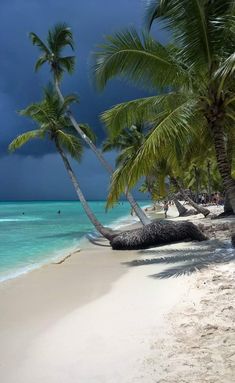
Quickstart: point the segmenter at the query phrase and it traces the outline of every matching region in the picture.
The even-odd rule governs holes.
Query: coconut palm
[[[155,162],[153,168],[148,168],[148,172],[145,175],[148,183],[151,179],[155,179],[152,185],[152,193],[157,192],[159,198],[167,195],[166,180],[168,176],[172,180],[172,184],[176,187],[176,191],[180,193],[187,202],[194,207],[197,212],[202,214],[206,217],[210,212],[209,210],[204,208],[193,201],[187,193],[185,193],[182,183],[177,178],[178,174],[182,179],[184,175],[184,167],[179,165],[179,156],[184,159],[191,154],[191,157],[194,149],[190,148],[195,146],[191,138],[191,142],[184,154],[182,151],[174,150],[172,148],[169,152],[169,148],[162,149],[161,154],[155,157]],[[132,164],[139,149],[144,143],[146,139],[143,126],[137,126],[139,127],[133,126],[129,129],[125,129],[116,137],[109,137],[103,145],[103,150],[107,151],[108,150],[119,149],[121,151],[117,158],[116,163],[118,167],[117,173],[121,179],[123,173],[123,169],[128,172],[127,168],[131,169]],[[116,185],[118,179],[117,177],[111,185],[111,190],[117,190]],[[186,213],[186,212],[182,207],[179,214]],[[177,207],[180,207],[179,203],[177,203]],[[185,160],[181,161],[185,164]]]
[[[32,32],[30,34],[31,42],[38,47],[42,54],[38,59],[35,65],[35,71],[39,70],[45,63],[49,64],[54,80],[56,90],[62,103],[64,102],[64,98],[61,92],[60,83],[64,72],[73,73],[75,65],[75,56],[63,56],[64,49],[69,46],[74,51],[74,43],[71,29],[64,23],[62,24],[56,24],[55,27],[49,30],[46,42],[40,39],[38,35]],[[112,167],[106,160],[100,151],[96,147],[93,141],[85,133],[77,122],[72,113],[70,108],[67,105],[67,115],[75,129],[76,129],[80,136],[95,154],[108,173],[112,175],[113,171]],[[130,192],[127,191],[126,196],[136,214],[144,225],[150,223],[150,221],[134,199]]]
[[[234,80],[235,62],[234,46],[235,30],[235,2],[230,0],[221,1],[197,0],[157,0],[149,2],[148,15],[148,27],[157,19],[163,21],[164,28],[170,31],[172,43],[164,46],[156,40],[147,32],[141,36],[133,29],[118,33],[108,37],[95,56],[96,62],[94,68],[96,83],[99,88],[103,89],[109,80],[116,77],[126,78],[135,84],[162,93],[157,95],[120,104],[103,114],[103,120],[113,136],[118,135],[122,129],[138,121],[148,121],[152,123],[152,130],[149,134],[144,144],[137,154],[131,170],[128,172],[129,186],[133,185],[140,176],[146,174],[146,166],[151,166],[155,161],[156,155],[163,145],[174,145],[175,139],[180,146],[187,146],[187,137],[192,133],[200,137],[208,136],[213,143],[216,155],[218,168],[231,206],[235,213],[235,182],[231,173],[232,164],[228,152],[234,130],[235,112],[235,84]]]
[[[131,127],[126,129],[122,131],[120,135],[116,137],[108,136],[106,140],[104,141],[102,149],[103,149],[103,152],[106,152],[118,149],[119,153],[116,159],[116,166],[118,166],[125,162],[127,158],[133,157],[144,142],[145,139],[144,128],[142,125],[132,125]]]
[[[29,117],[37,124],[37,128],[22,134],[13,140],[9,147],[9,151],[14,151],[33,139],[49,139],[55,146],[63,161],[64,165],[73,184],[76,193],[81,203],[86,214],[91,222],[100,234],[109,239],[112,238],[112,231],[104,227],[99,221],[90,208],[86,201],[74,172],[68,159],[67,154],[68,154],[77,161],[81,161],[82,151],[83,147],[75,129],[71,126],[71,122],[65,114],[66,109],[72,102],[76,101],[76,97],[71,95],[64,98],[63,105],[61,102],[57,94],[52,87],[47,87],[44,92],[44,99],[40,102],[32,104],[20,112],[21,115]],[[84,130],[84,132],[92,138],[94,134],[89,129],[87,125],[80,125]]]

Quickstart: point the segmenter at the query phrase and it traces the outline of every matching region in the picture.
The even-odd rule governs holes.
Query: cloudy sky
[[[92,86],[90,79],[90,59],[91,53],[106,35],[132,25],[140,30],[143,24],[144,9],[146,2],[141,0],[8,0],[0,0],[0,45],[1,49],[0,68],[0,112],[1,118],[0,141],[0,200],[64,199],[71,199],[76,198],[74,192],[60,159],[49,144],[38,141],[27,145],[16,154],[10,156],[7,152],[8,143],[17,135],[32,127],[31,123],[22,117],[18,116],[17,111],[23,108],[33,101],[39,101],[42,93],[42,87],[46,85],[50,78],[47,65],[43,70],[35,74],[33,69],[35,61],[38,56],[37,48],[33,47],[28,37],[29,32],[33,31],[44,39],[48,30],[57,22],[65,22],[72,27],[76,44],[76,52],[77,62],[76,71],[72,77],[65,76],[62,87],[64,93],[74,92],[80,95],[80,105],[76,108],[75,113],[79,121],[89,123],[93,128],[101,141],[105,135],[105,131],[99,121],[99,114],[116,103],[146,95],[144,91],[124,84],[120,81],[111,81],[104,93],[97,93]],[[106,196],[108,185],[108,180],[105,172],[88,149],[86,151],[82,163],[76,166],[76,171],[83,189],[88,199],[102,199]],[[111,153],[107,156],[110,161],[114,161],[115,154]],[[164,40],[164,36],[155,29],[159,39]]]

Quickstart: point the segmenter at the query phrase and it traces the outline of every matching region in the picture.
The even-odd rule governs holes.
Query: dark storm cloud
[[[98,118],[102,111],[119,102],[145,95],[142,91],[117,81],[111,83],[103,94],[97,94],[91,85],[89,70],[90,53],[95,50],[96,45],[102,42],[104,35],[112,33],[130,25],[134,25],[139,29],[143,20],[144,6],[145,1],[141,0],[83,0],[13,0],[9,1],[1,0],[0,5],[0,45],[1,49],[0,70],[0,113],[1,117],[0,150],[1,185],[0,198],[4,198],[8,195],[12,198],[23,198],[33,181],[35,189],[31,188],[31,194],[36,193],[37,198],[41,198],[36,186],[37,182],[33,168],[42,161],[44,163],[47,157],[51,159],[50,168],[58,176],[60,172],[54,156],[50,157],[50,153],[53,153],[53,147],[48,143],[35,142],[24,147],[17,156],[10,157],[7,153],[8,144],[16,135],[33,128],[32,123],[26,119],[19,116],[16,112],[30,103],[39,100],[42,94],[42,87],[46,85],[50,78],[49,69],[46,65],[37,75],[33,70],[35,61],[38,56],[37,48],[33,47],[28,37],[28,32],[33,31],[45,39],[48,29],[58,22],[66,21],[72,28],[76,45],[77,66],[76,71],[72,77],[66,75],[62,85],[64,93],[75,92],[80,95],[80,105],[76,108],[75,112],[79,121],[88,123],[94,128],[100,141],[104,136],[104,132]],[[41,195],[45,199],[47,195],[52,197],[51,190],[46,184]],[[87,159],[85,165],[96,167],[96,160],[92,157]],[[65,180],[61,186],[63,195],[68,186]],[[90,182],[86,179],[85,189],[89,190]],[[59,191],[54,190],[54,197],[62,195]],[[104,173],[101,169],[99,175],[105,181]],[[86,173],[83,165],[82,176]],[[102,186],[101,193],[105,193]]]

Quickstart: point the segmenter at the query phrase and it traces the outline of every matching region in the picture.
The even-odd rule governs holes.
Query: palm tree
[[[123,130],[120,135],[113,137],[109,135],[102,145],[103,152],[107,152],[113,150],[118,150],[119,153],[116,159],[116,166],[118,166],[125,162],[125,161],[131,157],[133,157],[144,142],[145,139],[144,128],[142,125],[132,125],[131,127]]]
[[[75,56],[63,56],[62,54],[64,49],[69,46],[74,51],[74,43],[71,29],[64,23],[62,24],[56,24],[55,27],[49,30],[46,43],[41,40],[35,33],[31,32],[30,36],[32,43],[38,47],[42,54],[37,61],[35,67],[36,72],[40,67],[46,63],[49,64],[54,80],[56,90],[62,103],[65,101],[60,89],[60,83],[64,72],[73,73],[75,65]],[[67,106],[66,113],[72,124],[81,137],[95,154],[108,173],[112,176],[113,170],[110,164],[106,160],[100,151],[96,147],[90,138],[86,135],[77,122],[72,113],[70,108]],[[135,200],[129,191],[127,191],[126,196],[136,214],[139,218],[142,224],[145,225],[151,222]]]
[[[128,174],[129,186],[133,185],[140,176],[146,173],[146,162],[150,167],[155,161],[156,155],[163,145],[174,145],[176,139],[180,146],[187,146],[187,137],[191,134],[203,137],[209,137],[214,146],[217,160],[217,164],[230,205],[235,213],[235,181],[231,174],[232,162],[228,154],[234,129],[235,113],[235,84],[234,80],[235,60],[234,48],[235,28],[235,2],[230,0],[221,1],[197,0],[157,0],[149,2],[148,15],[149,28],[155,19],[161,20],[165,28],[170,32],[172,43],[165,46],[155,40],[146,32],[142,37],[133,29],[118,33],[108,37],[95,56],[96,60],[94,71],[97,86],[102,90],[109,80],[115,77],[127,78],[135,84],[162,93],[157,95],[120,104],[103,114],[103,120],[113,136],[120,134],[121,130],[137,121],[148,121],[152,123],[152,130],[142,147],[137,154],[131,170]]]
[[[194,207],[197,212],[203,214],[205,217],[209,215],[210,211],[195,203],[184,190],[179,180],[176,176],[176,171],[183,179],[184,173],[183,166],[179,167],[177,161],[179,153],[172,148],[170,154],[169,150],[162,151],[160,155],[156,156],[154,166],[153,168],[148,168],[148,170],[145,174],[146,178],[154,175],[155,181],[155,192],[157,187],[160,196],[164,197],[167,193],[166,186],[166,180],[167,176],[171,179],[171,183],[175,186],[177,192],[180,192],[183,197],[190,205]],[[144,143],[146,139],[143,126],[139,125],[138,127],[133,126],[129,129],[125,129],[116,137],[109,137],[103,145],[103,151],[118,149],[121,151],[117,158],[116,163],[118,167],[117,172],[121,178],[123,173],[123,169],[131,169],[131,166],[139,149]],[[186,209],[180,206],[179,200],[176,204],[180,215],[186,214]],[[118,178],[115,178],[115,180],[111,185],[111,190],[117,190]],[[192,141],[183,157],[189,156],[188,151],[192,154],[192,150],[190,146],[195,146]],[[181,150],[181,158],[183,156]],[[174,195],[174,201],[176,198]]]
[[[37,128],[22,134],[15,138],[9,146],[11,153],[32,139],[50,139],[54,144],[63,161],[64,165],[73,184],[76,193],[80,201],[87,216],[98,232],[108,239],[112,238],[114,234],[110,229],[104,227],[99,221],[90,208],[86,201],[74,172],[67,157],[66,153],[76,160],[80,162],[83,147],[80,140],[77,136],[77,133],[71,125],[70,121],[65,114],[66,109],[72,102],[76,101],[76,97],[71,95],[64,98],[63,105],[61,102],[57,94],[52,87],[47,87],[44,92],[44,98],[41,102],[32,104],[20,112],[21,115],[29,117],[37,123]],[[87,126],[83,127],[85,133],[89,135],[89,130]],[[92,139],[92,132],[90,136]]]

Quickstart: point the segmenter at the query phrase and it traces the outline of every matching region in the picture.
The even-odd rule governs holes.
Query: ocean
[[[87,234],[94,234],[94,228],[84,213],[81,205],[79,201],[67,201],[41,202],[37,201],[35,202],[0,202],[0,281],[12,278],[39,267],[42,265],[61,258],[70,252],[75,250],[83,245]],[[105,201],[90,201],[89,205],[103,225],[114,227],[118,227],[128,222],[134,222],[138,218],[130,216],[130,205],[126,202],[121,202],[113,209],[105,213]],[[143,201],[139,203],[142,207],[148,205],[149,201]]]

